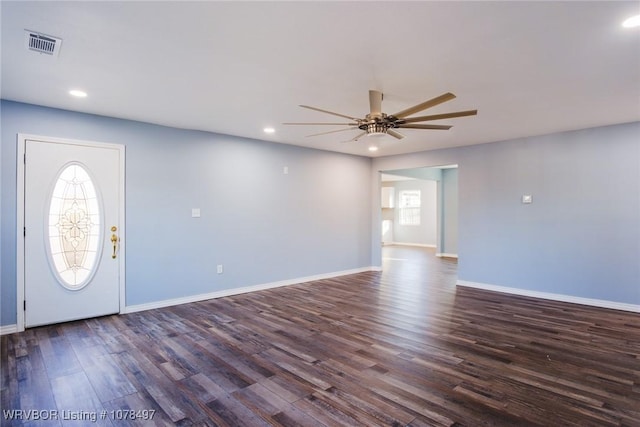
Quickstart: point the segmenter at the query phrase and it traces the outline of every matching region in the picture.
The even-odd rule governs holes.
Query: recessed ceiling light
[[[81,90],[70,90],[69,93],[71,96],[82,98],[87,97],[87,93]]]
[[[271,134],[275,132],[275,129],[271,127],[266,127],[262,130],[266,133]]]
[[[625,20],[622,24],[623,27],[628,28],[639,27],[640,25],[640,15],[635,15]]]

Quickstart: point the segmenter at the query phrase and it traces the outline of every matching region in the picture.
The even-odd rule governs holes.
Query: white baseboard
[[[0,326],[0,335],[3,335],[15,333],[18,331],[17,324],[12,324],[14,325],[8,325]]]
[[[391,242],[389,243],[385,243],[385,245],[391,245],[406,246],[419,247],[432,248],[436,248],[436,244],[427,244],[413,243],[395,242]]]
[[[457,259],[458,258],[458,254],[446,253],[436,253],[437,258],[438,257],[442,257],[455,258]]]
[[[218,291],[213,292],[147,303],[126,306],[122,313],[131,313],[183,304],[201,301],[252,292],[297,284],[347,275],[370,271],[381,271],[381,267],[370,266],[372,267],[367,267],[328,273],[317,275],[262,284]]]
[[[640,305],[630,304],[604,300],[579,297],[567,295],[535,291],[509,287],[488,284],[461,280],[457,280],[457,286],[462,286],[469,287],[491,291],[531,297],[571,303],[586,305],[619,310],[640,313]]]

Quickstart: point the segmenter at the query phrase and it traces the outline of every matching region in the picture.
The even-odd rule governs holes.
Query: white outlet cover
[[[197,218],[201,217],[201,212],[199,208],[192,208],[192,218]]]
[[[532,202],[532,195],[523,195],[522,198],[522,203],[525,204],[531,204]]]

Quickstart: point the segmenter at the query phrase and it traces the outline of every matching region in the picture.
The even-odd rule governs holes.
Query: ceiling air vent
[[[30,50],[37,52],[54,56],[58,56],[59,51],[62,41],[61,39],[51,36],[32,31],[25,30],[25,39],[26,47]]]

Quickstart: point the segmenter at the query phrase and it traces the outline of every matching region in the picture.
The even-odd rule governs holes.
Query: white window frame
[[[421,223],[421,190],[417,189],[408,189],[399,191],[398,202],[399,211],[398,214],[399,224],[403,226],[419,226]]]

